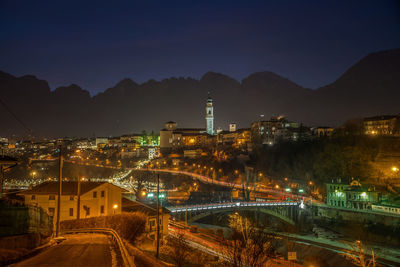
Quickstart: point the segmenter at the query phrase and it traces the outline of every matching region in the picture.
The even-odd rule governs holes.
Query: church
[[[160,150],[162,154],[167,154],[175,150],[185,148],[191,148],[204,147],[210,145],[215,141],[214,134],[214,121],[213,104],[213,100],[208,92],[208,96],[206,104],[206,113],[205,120],[206,128],[178,128],[178,124],[176,122],[172,121],[165,123],[165,128],[160,131]]]

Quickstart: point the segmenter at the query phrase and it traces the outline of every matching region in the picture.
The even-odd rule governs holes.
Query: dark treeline
[[[345,181],[353,178],[365,181],[369,179],[386,178],[387,170],[378,167],[377,161],[384,155],[388,154],[399,153],[400,149],[400,139],[396,138],[380,137],[371,137],[359,135],[351,135],[349,136],[318,139],[307,141],[282,143],[271,148],[265,147],[255,150],[252,159],[258,170],[262,170],[268,177],[279,178],[288,177],[291,179],[307,181],[311,180],[320,185],[332,179],[340,178]]]

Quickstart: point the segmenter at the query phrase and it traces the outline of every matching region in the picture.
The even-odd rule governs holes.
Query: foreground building
[[[145,231],[148,236],[153,239],[156,237],[157,225],[156,226],[157,218],[157,208],[142,203],[137,201],[133,201],[123,197],[122,202],[122,212],[143,212],[146,216],[146,222]],[[168,236],[168,226],[170,214],[170,211],[165,208],[161,207],[159,212],[160,226],[160,232],[162,236]]]
[[[126,190],[107,182],[80,182],[80,205],[79,210],[80,218],[86,218],[99,216],[103,216],[121,213],[122,192]],[[18,194],[24,196],[26,205],[38,206],[47,211],[50,216],[57,216],[58,189],[59,185],[58,182],[45,182]],[[77,219],[78,207],[78,182],[63,182],[62,187],[60,221],[66,220]],[[53,219],[54,224],[57,222]]]

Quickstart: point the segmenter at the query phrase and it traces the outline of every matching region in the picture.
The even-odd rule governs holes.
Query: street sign
[[[297,260],[297,253],[295,252],[288,252],[288,260]]]

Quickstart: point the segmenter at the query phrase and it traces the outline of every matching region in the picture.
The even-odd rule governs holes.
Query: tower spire
[[[213,119],[214,121],[213,110],[213,102],[209,91],[206,105],[206,118],[205,116],[206,122],[206,130],[208,134],[213,135],[214,135],[214,126]]]

